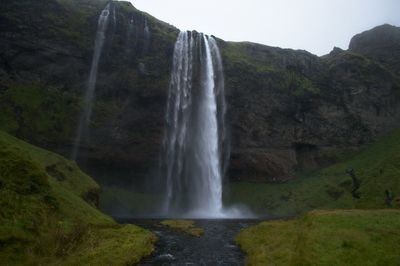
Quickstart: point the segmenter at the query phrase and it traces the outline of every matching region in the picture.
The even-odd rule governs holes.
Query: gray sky
[[[316,54],[322,55],[330,52],[335,45],[346,50],[352,36],[356,34],[381,24],[388,23],[393,25],[400,26],[400,0],[130,0],[135,7],[183,30],[195,30],[216,36],[229,41],[248,41],[286,48],[304,49]]]

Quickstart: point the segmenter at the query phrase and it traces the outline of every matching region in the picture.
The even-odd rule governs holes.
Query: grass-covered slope
[[[124,265],[138,262],[140,258],[151,253],[153,249],[154,236],[149,232],[133,225],[118,225],[109,217],[101,213],[95,208],[99,187],[91,178],[80,171],[76,164],[55,154],[28,144],[0,131],[0,260],[2,265],[89,265]]]
[[[268,215],[293,215],[317,208],[375,208],[400,207],[400,130],[396,130],[372,144],[357,152],[351,152],[343,156],[341,162],[313,173],[303,174],[295,179],[284,183],[276,184],[237,183],[231,185],[229,202],[244,203],[256,210]]]
[[[400,244],[400,211],[390,210],[337,210],[333,211],[313,211],[302,217],[294,220],[265,222],[241,231],[235,240],[247,254],[247,265],[358,265],[362,266],[373,265],[398,265],[400,258],[399,248]]]

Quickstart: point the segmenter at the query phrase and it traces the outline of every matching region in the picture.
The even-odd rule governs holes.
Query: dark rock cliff
[[[400,75],[400,28],[390,25],[386,24],[384,25],[378,26],[372,29],[356,35],[352,39],[349,46],[349,51],[363,55],[383,65],[395,74]]]
[[[339,153],[347,149],[356,148],[375,139],[379,135],[393,128],[398,127],[400,122],[399,107],[400,86],[399,79],[390,69],[368,57],[335,48],[332,53],[323,57],[318,57],[304,51],[287,50],[248,43],[226,43],[222,47],[225,58],[228,103],[230,104],[229,115],[231,123],[233,140],[230,177],[272,181],[290,179],[296,170],[312,170],[333,162]]]
[[[232,43],[218,40],[224,61],[228,110],[227,114],[232,144],[231,165],[227,176],[241,180],[280,181],[292,178],[296,171],[310,170],[333,162],[340,152],[359,147],[391,129],[400,126],[399,27],[384,25],[354,37],[347,52],[336,48],[327,56],[318,57],[307,52],[283,49],[250,43]],[[90,67],[98,16],[106,4],[106,0],[46,0],[36,1],[21,0],[2,3],[0,13],[0,128],[38,145],[69,155],[72,145]],[[100,63],[95,103],[89,137],[82,144],[80,159],[91,169],[97,169],[99,181],[125,184],[132,179],[143,180],[154,173],[157,167],[163,132],[166,98],[174,43],[179,30],[137,10],[126,2],[113,2],[110,23]],[[144,32],[145,24],[149,27],[149,36]],[[116,179],[111,180],[111,172]]]

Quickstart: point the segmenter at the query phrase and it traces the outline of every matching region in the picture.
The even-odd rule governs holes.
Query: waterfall
[[[117,24],[116,12],[116,8],[114,4],[113,9],[113,13],[112,11],[113,15],[113,24],[115,28]]]
[[[80,119],[76,135],[75,141],[71,158],[74,160],[76,160],[83,133],[87,129],[89,124],[92,111],[94,95],[96,84],[97,79],[98,67],[105,38],[105,34],[107,29],[110,11],[110,3],[105,8],[101,13],[98,20],[98,23],[94,50],[91,67],[89,79],[85,96],[84,101],[84,105]]]
[[[225,121],[226,110],[225,91],[225,87],[224,72],[223,68],[222,59],[218,46],[214,38],[210,38],[209,43],[212,55],[214,59],[215,63],[214,75],[215,77],[215,91],[217,102],[218,125],[219,131],[219,139],[220,159],[222,174],[224,177],[229,164],[230,154],[230,143],[227,131],[227,127]]]
[[[168,215],[202,217],[223,217],[227,216],[222,203],[222,180],[227,161],[226,157],[229,150],[225,150],[227,143],[225,124],[225,109],[224,82],[222,62],[218,47],[214,38],[194,32],[183,31],[179,35],[175,45],[172,71],[167,104],[166,125],[166,130],[164,138],[161,171],[165,181],[164,185],[166,189],[165,210]]]
[[[126,47],[130,47],[132,45],[131,41],[131,37],[134,30],[134,17],[132,14],[131,18],[128,23],[126,38]]]
[[[151,35],[150,30],[148,23],[148,21],[146,17],[144,17],[143,37],[143,42],[142,55],[146,55],[149,47]]]

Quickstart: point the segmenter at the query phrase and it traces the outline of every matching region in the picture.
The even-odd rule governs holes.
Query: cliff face
[[[333,162],[339,153],[348,148],[356,148],[375,139],[379,135],[399,125],[399,80],[390,69],[368,57],[348,51],[343,51],[337,48],[328,55],[320,58],[303,51],[286,50],[247,43],[232,44],[228,42],[223,48],[225,59],[230,122],[232,127],[233,149],[231,165],[231,176],[240,179],[244,177],[259,180],[284,180],[292,177],[295,170],[311,170]]]
[[[86,0],[57,0],[31,1],[8,1],[1,13],[0,91],[1,110],[0,123],[2,128],[24,139],[69,156],[74,138],[90,70],[98,17],[108,1]],[[109,25],[106,35],[106,41],[101,56],[96,91],[96,98],[90,130],[90,138],[84,140],[80,153],[81,159],[90,164],[97,164],[132,170],[138,175],[145,175],[158,158],[164,123],[164,113],[173,49],[178,30],[139,11],[126,2],[116,2],[112,4]],[[150,34],[145,37],[145,24],[148,24]]]
[[[352,52],[357,53],[376,61],[386,67],[395,74],[398,75],[400,74],[400,28],[391,25],[385,24],[359,34],[358,34],[352,38],[348,49]]]
[[[318,57],[307,52],[276,48],[250,43],[232,43],[218,40],[224,61],[229,123],[232,147],[231,165],[228,176],[237,179],[268,181],[279,181],[292,178],[296,170],[309,170],[332,162],[340,151],[349,148],[356,148],[393,128],[400,126],[399,100],[400,96],[398,40],[399,28],[385,25],[354,37],[347,52],[336,48],[328,56]],[[51,0],[35,1],[7,1],[0,12],[0,128],[41,146],[69,155],[72,145],[90,67],[98,16],[108,1],[97,0]],[[81,159],[86,161],[89,169],[101,169],[97,176],[105,176],[104,182],[126,182],[133,178],[143,180],[156,169],[163,132],[165,109],[173,49],[178,30],[136,9],[126,2],[113,2],[106,41],[100,62],[95,104],[90,129],[90,136],[82,144]],[[110,181],[109,172],[114,172],[118,168],[117,180]],[[381,33],[392,41],[379,43]],[[382,52],[382,44],[392,43],[387,47]],[[144,30],[147,23],[149,34]]]

